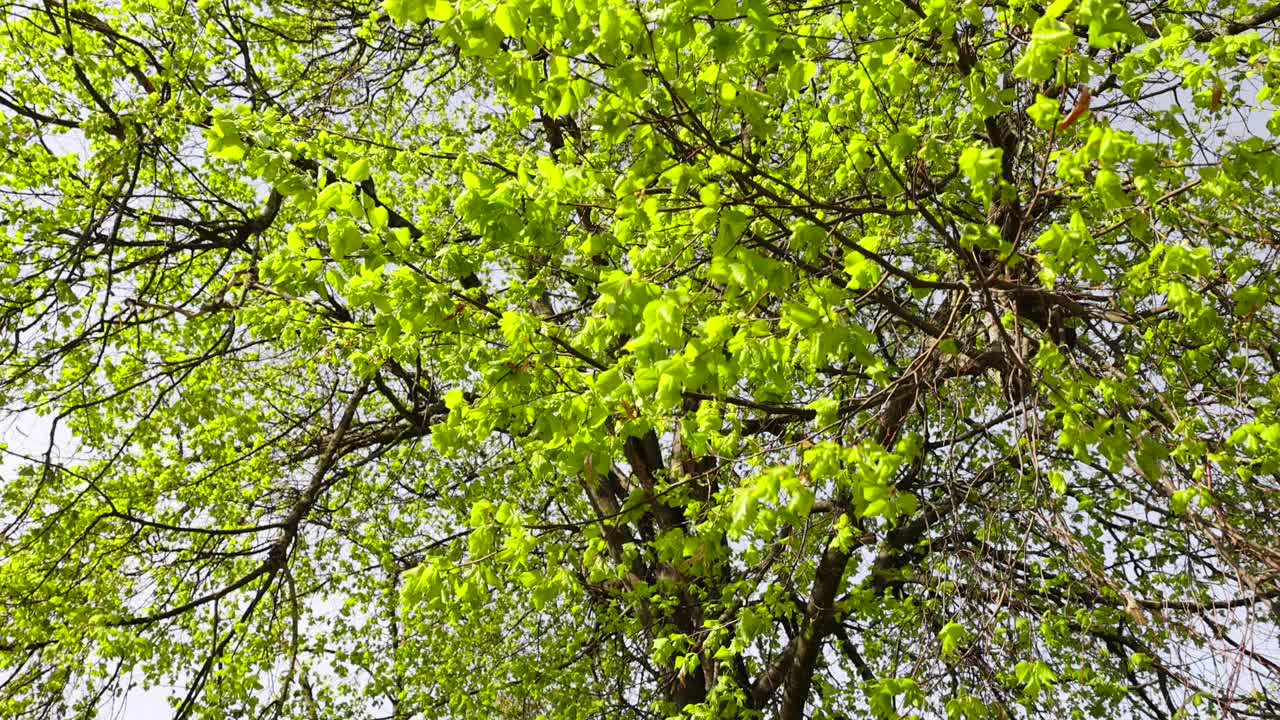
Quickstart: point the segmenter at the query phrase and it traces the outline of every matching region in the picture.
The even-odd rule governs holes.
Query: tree
[[[1278,4],[1237,1],[809,0],[438,0],[6,1],[2,39],[0,385],[11,426],[47,428],[45,439],[11,437],[0,502],[0,715],[7,718],[107,717],[143,692],[170,694],[175,718],[729,718],[1280,717],[1280,379]]]

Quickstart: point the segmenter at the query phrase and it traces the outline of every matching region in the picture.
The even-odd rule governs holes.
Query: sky
[[[13,455],[37,456],[44,453],[48,447],[50,420],[28,411],[10,415],[0,423],[0,437],[9,450],[0,462],[0,483],[11,482],[15,468],[20,460]],[[165,697],[166,688],[155,688],[147,691],[133,690],[115,707],[110,710],[111,716],[123,720],[147,720],[171,715],[172,711]],[[1249,134],[1267,138],[1266,124],[1271,112],[1239,112],[1224,128],[1227,133],[1238,136]],[[76,450],[74,439],[64,432],[54,435],[52,458],[56,461],[65,461],[74,457]],[[57,142],[67,151],[85,152],[87,148],[73,135],[62,135]],[[1273,646],[1271,656],[1280,657]]]

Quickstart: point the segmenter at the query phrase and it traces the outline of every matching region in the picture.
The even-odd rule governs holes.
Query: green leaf
[[[465,395],[463,391],[459,389],[453,389],[448,391],[444,394],[443,399],[446,408],[450,410],[455,410],[465,405]]]
[[[509,37],[522,38],[525,28],[525,21],[518,10],[511,4],[503,3],[496,8],[493,16],[495,24]]]
[[[1045,15],[1035,23],[1030,42],[1018,62],[1012,69],[1013,75],[1037,81],[1044,81],[1053,75],[1059,59],[1065,50],[1075,44],[1076,38],[1070,26],[1063,22]]]
[[[1054,99],[1038,94],[1034,103],[1028,107],[1026,112],[1038,128],[1045,130],[1049,130],[1058,124],[1060,115],[1059,102]]]
[[[423,0],[421,3],[424,9],[425,16],[430,19],[439,22],[446,22],[453,18],[455,14],[454,3],[450,0]]]
[[[816,73],[817,67],[816,63],[809,61],[803,61],[793,64],[788,72],[787,81],[787,85],[790,90],[797,93],[802,91],[812,80]]]
[[[738,0],[715,0],[712,7],[711,13],[712,17],[718,20],[729,20],[737,16],[738,12]]]
[[[369,178],[372,173],[369,161],[363,157],[356,160],[348,166],[344,174],[344,179],[352,183],[360,183]]]
[[[1043,17],[1052,20],[1059,19],[1077,0],[1055,0],[1045,9]],[[1086,4],[1090,0],[1085,0]]]
[[[207,133],[209,152],[216,157],[234,162],[244,159],[247,151],[247,145],[241,137],[238,128],[232,121],[224,119],[215,120]]]
[[[937,634],[941,644],[941,650],[943,658],[950,658],[955,656],[960,646],[968,641],[968,633],[964,626],[955,622],[947,622]]]

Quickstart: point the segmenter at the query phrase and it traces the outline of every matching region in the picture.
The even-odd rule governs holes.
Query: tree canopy
[[[126,717],[139,695],[168,696],[174,718],[1084,718],[1280,718],[1280,235],[1279,4],[1232,0],[236,0],[5,0],[0,52],[0,383],[9,440],[0,491],[0,717]]]

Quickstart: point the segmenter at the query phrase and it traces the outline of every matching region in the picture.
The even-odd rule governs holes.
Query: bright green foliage
[[[0,510],[0,718],[108,717],[141,695],[169,695],[177,718],[876,718],[1279,717],[1280,301],[1279,4],[1244,0],[955,0],[546,0],[129,0],[5,2],[0,48],[0,392],[9,418]]]

